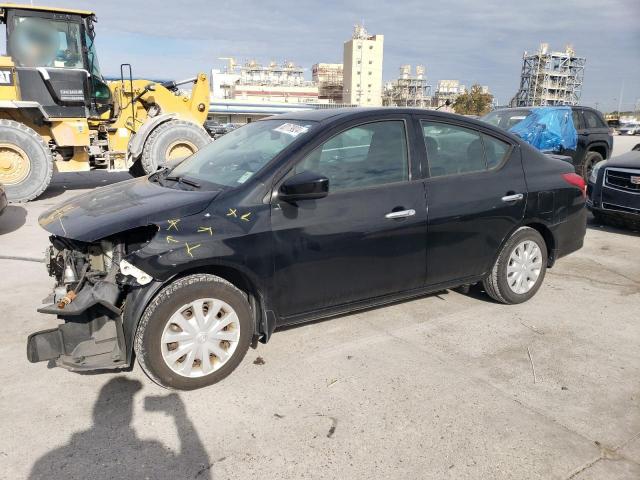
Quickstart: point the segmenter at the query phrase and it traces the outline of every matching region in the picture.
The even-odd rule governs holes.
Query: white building
[[[382,106],[382,80],[384,35],[369,35],[363,26],[355,25],[352,39],[344,43],[343,72],[344,79],[343,90],[343,103],[352,104],[363,106]]]

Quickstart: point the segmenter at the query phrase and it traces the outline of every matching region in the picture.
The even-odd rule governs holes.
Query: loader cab
[[[39,103],[50,118],[82,118],[99,115],[111,108],[112,101],[111,92],[101,74],[94,44],[94,28],[95,16],[92,12],[23,6],[19,8],[0,4],[0,18],[6,25],[6,52],[13,59],[20,93],[20,100]]]

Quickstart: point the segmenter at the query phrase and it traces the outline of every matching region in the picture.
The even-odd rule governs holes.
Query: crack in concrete
[[[630,280],[631,283],[626,284],[600,280],[598,280],[582,275],[565,273],[553,272],[549,272],[551,276],[555,276],[562,277],[584,280],[588,283],[593,285],[594,284],[600,286],[608,286],[621,288],[630,290],[631,293],[637,293],[640,289],[640,284],[636,282]],[[621,276],[626,279],[628,277]]]
[[[618,451],[627,445],[640,437],[640,431],[638,434],[634,435],[629,439],[616,447],[612,448],[603,445],[598,441],[594,441],[594,444],[600,448],[600,455],[591,461],[586,463],[578,468],[565,479],[570,480],[576,477],[576,476],[590,468],[601,460],[619,461],[623,460],[639,466],[640,464],[633,459],[628,457]]]

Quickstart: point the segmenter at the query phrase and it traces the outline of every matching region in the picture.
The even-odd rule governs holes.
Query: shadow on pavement
[[[616,226],[608,225],[598,222],[591,214],[587,221],[587,228],[589,229],[601,231],[609,233],[619,234],[624,235],[635,237],[640,237],[640,231],[635,231],[627,227],[621,226]]]
[[[18,229],[24,225],[26,221],[27,212],[25,208],[20,205],[8,205],[0,217],[0,235],[10,233]]]
[[[47,189],[38,199],[39,200],[54,198],[62,194],[67,191],[80,190],[86,190],[108,185],[133,178],[128,172],[89,171],[87,172],[79,172],[55,173],[50,185]]]
[[[132,426],[134,396],[142,387],[141,382],[121,377],[116,377],[103,386],[93,409],[93,425],[90,429],[73,434],[68,444],[51,451],[37,460],[28,479],[76,478],[89,479],[178,479],[195,478],[199,480],[211,478],[210,469],[212,465],[192,423],[187,416],[183,402],[176,393],[163,396],[147,396],[144,400],[144,410],[151,412],[161,412],[173,418],[180,443],[179,452],[173,451],[159,441],[139,439]],[[41,434],[47,435],[45,428]]]

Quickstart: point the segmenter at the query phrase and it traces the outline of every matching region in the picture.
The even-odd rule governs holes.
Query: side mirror
[[[287,202],[294,202],[300,200],[320,199],[326,197],[329,191],[329,179],[321,175],[311,172],[302,172],[291,177],[284,182],[279,189],[278,198]]]

